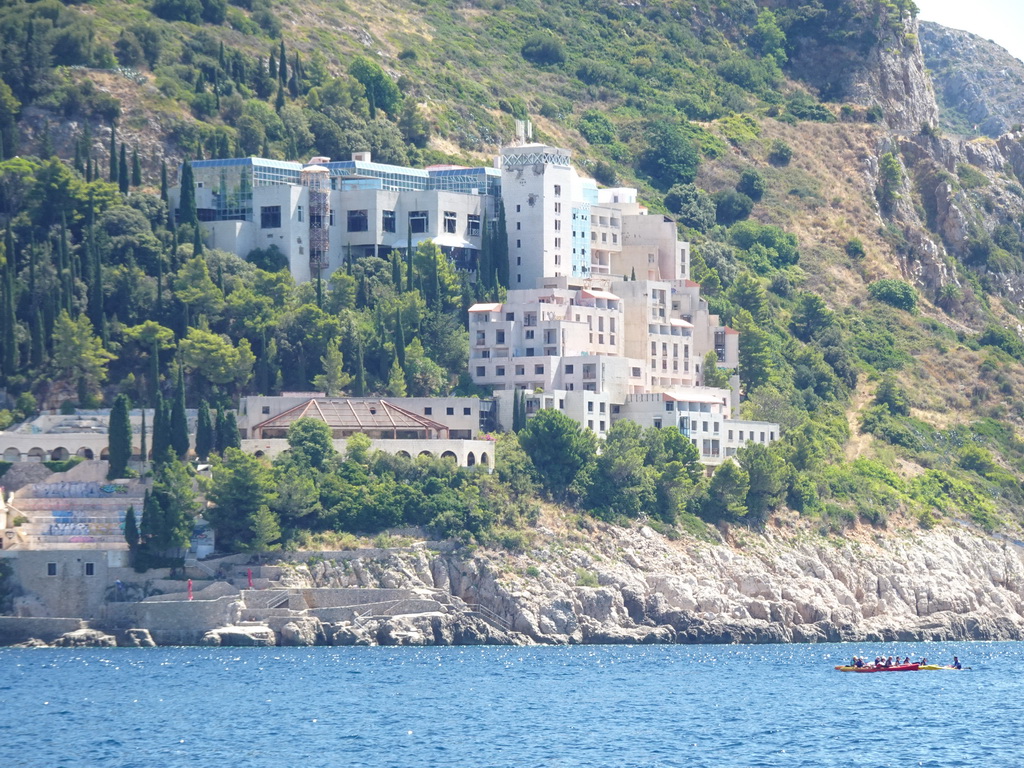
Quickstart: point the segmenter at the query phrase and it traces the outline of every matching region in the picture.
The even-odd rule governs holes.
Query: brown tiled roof
[[[313,418],[324,422],[333,430],[373,433],[387,431],[425,431],[428,437],[447,436],[448,429],[445,425],[381,399],[347,398],[313,398],[257,425],[253,429],[254,436],[261,436],[266,428],[285,429],[300,418]]]

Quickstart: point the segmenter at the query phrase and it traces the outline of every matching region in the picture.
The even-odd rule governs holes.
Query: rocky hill
[[[993,42],[968,32],[947,28],[931,22],[921,22],[919,26],[921,47],[926,65],[934,83],[937,97],[942,107],[942,127],[948,131],[968,136],[981,135],[996,138],[1019,125],[1024,104],[1024,63]]]

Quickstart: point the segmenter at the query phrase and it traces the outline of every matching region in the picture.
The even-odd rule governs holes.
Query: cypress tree
[[[0,371],[3,375],[5,381],[15,374],[17,361],[16,322],[14,292],[14,259],[13,238],[9,228],[6,233],[3,263],[2,279],[0,299],[0,306],[2,310],[0,326],[2,345],[0,349]]]
[[[403,281],[401,271],[402,264],[400,255],[397,251],[393,251],[391,255],[392,277],[393,284],[395,288],[396,293],[402,293],[403,287]]]
[[[189,436],[185,403],[185,391],[183,367],[179,365],[174,399],[172,405],[169,432],[170,445],[175,455],[182,459],[186,457],[189,451]]]
[[[130,421],[130,406],[128,396],[120,393],[116,398],[110,414],[108,429],[108,440],[109,464],[107,476],[108,480],[124,477],[132,454],[132,431]]]
[[[141,410],[140,454],[141,462],[147,462],[147,447],[146,410],[143,406]]]
[[[131,186],[138,187],[142,185],[141,165],[138,153],[137,148],[133,148],[131,163]]]
[[[176,222],[197,226],[198,218],[196,207],[194,176],[190,162],[186,160],[182,164],[179,207]]]
[[[157,392],[154,408],[154,418],[152,432],[152,453],[154,460],[159,460],[166,451],[170,445],[168,424],[169,420],[166,405],[162,396]]]
[[[495,272],[497,279],[498,286],[508,288],[510,277],[508,238],[505,211],[503,202],[497,201],[498,209],[497,230],[494,235],[492,252]]]
[[[414,288],[414,268],[411,227],[407,224],[407,246],[406,250],[407,266],[407,278],[406,291],[411,292]]]
[[[130,552],[134,554],[139,544],[140,535],[137,522],[134,506],[132,505],[126,510],[124,525],[124,537],[129,547]]]
[[[285,47],[283,39],[280,42],[278,61],[279,70],[277,74],[279,80],[282,84],[288,81],[288,70]]]
[[[396,320],[395,341],[396,357],[399,365],[404,371],[405,367],[405,336],[400,309],[396,309]]]
[[[196,454],[200,460],[205,462],[208,458],[213,448],[213,426],[209,406],[206,400],[202,399],[199,404],[195,444],[195,448]]]
[[[160,192],[160,197],[166,204],[168,201],[168,191],[167,168],[165,160],[161,160]]]
[[[272,50],[268,62],[268,73],[271,78],[278,78],[278,70],[276,56]]]
[[[222,456],[228,439],[227,411],[223,407],[218,409],[215,428],[215,451]]]
[[[361,337],[357,341],[356,370],[355,384],[354,386],[355,394],[360,397],[364,396],[366,391],[366,382],[363,347]]]
[[[201,256],[204,252],[202,233],[200,225],[197,223],[194,228],[193,245],[193,256]]]
[[[117,183],[119,176],[117,148],[116,133],[116,125],[112,123],[111,128],[110,153],[109,164],[109,176],[108,180],[112,183]]]
[[[231,447],[236,448],[240,448],[240,438],[237,423],[236,413],[232,410],[227,410],[225,420],[224,443],[221,447],[222,451]]]
[[[123,142],[120,147],[120,157],[118,167],[118,183],[121,194],[127,194],[129,190],[130,170],[128,163],[126,152],[126,146]]]

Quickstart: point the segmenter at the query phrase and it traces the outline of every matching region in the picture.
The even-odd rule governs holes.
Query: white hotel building
[[[328,276],[350,258],[387,254],[431,238],[459,267],[475,270],[484,221],[495,222],[498,206],[504,205],[509,252],[509,290],[502,304],[478,304],[469,309],[470,375],[476,384],[494,388],[498,424],[509,429],[515,390],[526,392],[528,414],[542,408],[557,408],[602,437],[617,419],[627,418],[649,426],[677,426],[691,437],[707,464],[719,463],[749,441],[768,443],[780,436],[777,423],[736,421],[738,379],[732,391],[703,388],[703,357],[714,350],[720,368],[738,367],[738,334],[713,315],[689,273],[689,244],[679,240],[673,219],[646,211],[633,188],[602,189],[573,169],[569,150],[530,144],[504,148],[492,168],[440,166],[422,170],[373,163],[368,152],[340,162],[318,157],[305,164],[249,158],[193,162],[198,211],[208,246],[244,254],[274,244],[285,254],[296,281]],[[181,190],[171,189],[171,205],[176,207]]]

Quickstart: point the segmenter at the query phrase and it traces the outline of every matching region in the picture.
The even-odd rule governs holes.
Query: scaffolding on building
[[[329,234],[330,212],[329,196],[330,186],[329,169],[319,165],[310,165],[301,170],[301,183],[308,189],[309,201],[309,244],[310,268],[312,276],[318,280],[321,271],[329,266]]]

